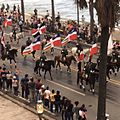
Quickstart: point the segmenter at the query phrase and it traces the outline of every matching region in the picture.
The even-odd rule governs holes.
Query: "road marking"
[[[111,79],[107,81],[109,82],[116,85],[120,86],[120,81],[115,80]]]
[[[65,86],[56,82],[50,80],[46,80],[49,82],[59,86],[68,90],[76,93],[80,95],[85,96],[85,94],[77,91],[68,87]]]

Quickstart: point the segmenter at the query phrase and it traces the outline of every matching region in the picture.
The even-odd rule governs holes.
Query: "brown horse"
[[[56,56],[55,55],[54,62],[55,60],[56,70],[58,66],[59,66],[60,71],[61,69],[60,63],[65,64],[63,65],[68,67],[67,70],[69,72],[71,72],[71,70],[70,66],[72,62],[72,61],[77,62],[75,57],[72,55],[68,56],[67,54],[66,59],[67,60],[63,60],[61,56],[60,55]]]

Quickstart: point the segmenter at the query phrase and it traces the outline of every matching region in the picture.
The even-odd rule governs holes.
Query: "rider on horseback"
[[[68,54],[68,49],[67,51],[66,47],[65,45],[61,52],[62,56],[62,60],[65,61],[66,61],[66,57]]]
[[[44,66],[44,63],[47,58],[48,57],[46,57],[44,52],[43,51],[40,57],[40,65],[43,66]]]
[[[11,45],[10,45],[9,41],[8,41],[5,46],[7,55],[9,51],[11,49]]]

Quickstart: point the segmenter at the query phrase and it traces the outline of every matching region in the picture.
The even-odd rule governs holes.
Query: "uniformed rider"
[[[62,60],[65,61],[66,59],[67,54],[68,56],[68,51],[65,46],[64,47],[61,52],[62,56]]]
[[[40,62],[41,66],[43,66],[45,61],[47,58],[48,57],[46,57],[44,52],[43,51],[40,57]]]

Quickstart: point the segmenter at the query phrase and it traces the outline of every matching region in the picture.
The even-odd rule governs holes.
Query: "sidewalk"
[[[34,107],[30,105],[30,103],[26,100],[20,97],[15,96],[10,93],[2,91],[0,91],[0,96],[4,97],[4,98],[9,100],[18,105],[21,107],[22,107],[27,110],[31,112],[36,115],[38,115],[36,110],[35,109],[35,105]],[[48,111],[49,110],[44,109],[44,112],[41,117],[42,117],[42,120],[58,120],[54,117],[56,116]]]

